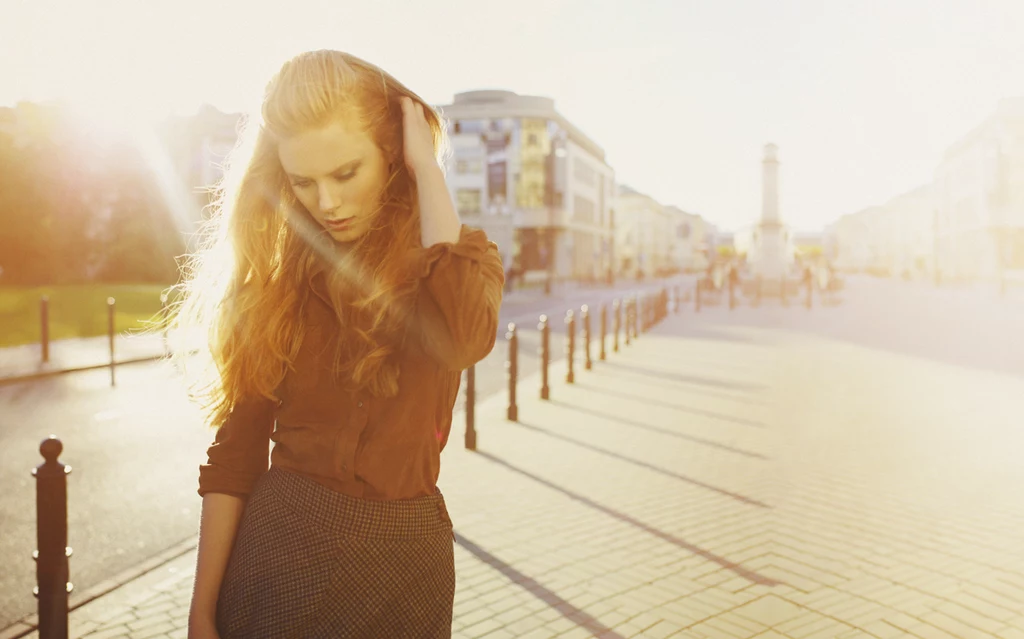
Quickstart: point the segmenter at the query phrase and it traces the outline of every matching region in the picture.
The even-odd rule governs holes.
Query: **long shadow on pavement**
[[[645,532],[714,563],[755,584],[771,586],[785,585],[784,583],[758,573],[669,534],[665,533],[627,515],[600,504],[582,495],[572,492],[545,479],[515,466],[504,460],[484,451],[477,450],[478,455],[532,480],[542,485],[609,516],[629,524]]]
[[[649,372],[637,373],[620,368],[614,372],[615,376],[623,376],[633,379],[643,379],[645,384],[664,388],[671,392],[676,393],[696,392],[697,389],[687,389],[680,386],[680,382],[654,377]],[[737,403],[754,406],[762,406],[766,403],[762,400],[728,391],[721,391],[705,387],[699,387],[700,396],[713,397]],[[603,366],[608,362],[599,362],[598,365]]]
[[[564,617],[591,632],[596,636],[606,637],[610,639],[625,639],[620,635],[616,633],[585,611],[575,606],[535,580],[502,561],[460,533],[455,532],[457,543],[479,559],[497,570],[513,582],[557,611]]]
[[[759,428],[768,428],[763,423],[714,412],[682,406],[675,404],[629,394],[607,388],[576,382],[577,387],[585,389],[591,389],[603,395],[610,395],[633,401],[661,406],[682,412],[722,421],[726,421],[741,425]],[[647,427],[653,429],[655,427]]]
[[[745,391],[758,391],[765,390],[765,386],[721,380],[717,380],[701,377],[644,368],[616,362],[607,362],[603,363],[611,367],[661,379],[668,379],[680,383],[708,386],[732,390]]]
[[[699,481],[664,469],[646,462],[638,460],[556,433],[546,429],[523,422],[512,422],[518,426],[597,452],[634,465],[640,466],[658,473],[720,494],[744,503],[764,508],[771,509],[772,507],[764,503]],[[562,404],[569,408],[574,407]]]

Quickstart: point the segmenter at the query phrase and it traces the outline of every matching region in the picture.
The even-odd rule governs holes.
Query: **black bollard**
[[[507,411],[507,421],[518,421],[518,408],[516,399],[516,395],[518,372],[518,337],[515,323],[509,323],[506,338],[509,343],[509,351],[508,360],[506,366],[508,372],[509,392],[509,405]]]
[[[477,434],[475,428],[475,365],[468,368],[466,372],[466,417],[465,448],[468,450],[476,450],[477,442]]]
[[[570,384],[574,384],[574,367],[575,339],[576,325],[575,316],[572,310],[566,312],[565,322],[567,327],[566,354],[568,366],[566,377],[566,383]]]
[[[541,315],[538,329],[541,333],[541,362],[542,384],[540,394],[541,399],[548,400],[550,393],[549,382],[550,344],[550,326],[546,315]]]
[[[40,452],[46,461],[30,471],[36,479],[37,500],[37,550],[32,554],[36,562],[37,585],[32,592],[38,598],[39,639],[68,639],[68,598],[73,589],[69,579],[69,559],[73,551],[67,544],[67,477],[72,468],[57,461],[63,447],[59,439],[52,435],[41,443]]]
[[[602,362],[606,360],[606,345],[607,323],[607,306],[602,304],[601,315],[601,332],[600,345],[599,358]]]
[[[581,308],[582,319],[584,327],[584,341],[585,363],[585,370],[592,370],[591,345],[591,322],[588,305],[583,305]]]
[[[49,363],[49,344],[50,340],[49,333],[49,301],[48,296],[42,296],[40,303],[41,357],[43,363]]]
[[[614,317],[613,344],[613,352],[619,352],[619,333],[621,329],[622,319],[622,309],[620,300],[616,299],[613,301]]]
[[[112,387],[116,385],[115,374],[115,300],[112,296],[107,298],[108,316],[108,330],[109,340],[110,362],[110,374]]]

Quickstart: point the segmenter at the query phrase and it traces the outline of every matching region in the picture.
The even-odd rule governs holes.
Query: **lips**
[[[330,229],[335,230],[339,230],[347,228],[350,224],[353,218],[347,218],[343,220],[328,220],[324,222]]]

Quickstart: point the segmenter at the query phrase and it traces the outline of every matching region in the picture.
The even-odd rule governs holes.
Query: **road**
[[[0,486],[4,487],[0,500],[0,629],[35,611],[35,565],[30,555],[35,546],[35,484],[29,470],[42,461],[37,450],[41,440],[52,433],[61,439],[66,450],[59,460],[73,468],[68,478],[69,545],[75,550],[70,562],[71,579],[79,593],[197,534],[201,502],[196,492],[198,465],[205,461],[205,451],[214,434],[202,427],[199,411],[190,404],[172,369],[164,364],[139,364],[118,368],[117,387],[110,388],[108,370],[81,372],[43,380],[0,387]],[[541,313],[551,315],[553,358],[563,358],[562,341],[564,312],[585,303],[598,305],[638,288],[629,282],[616,289],[575,290],[560,298],[540,298],[504,306],[496,348],[477,368],[477,393],[481,398],[507,389],[505,326],[512,320],[521,326],[521,371],[524,376],[538,371],[536,324]],[[452,445],[461,445],[463,424],[453,424]]]

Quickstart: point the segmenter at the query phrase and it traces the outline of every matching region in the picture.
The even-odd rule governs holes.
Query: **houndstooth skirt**
[[[425,638],[450,637],[455,583],[452,526],[442,494],[408,500],[374,501],[354,498],[331,490],[301,475],[273,467],[259,479],[246,505],[220,591],[217,607],[217,626],[221,639],[321,638]]]

